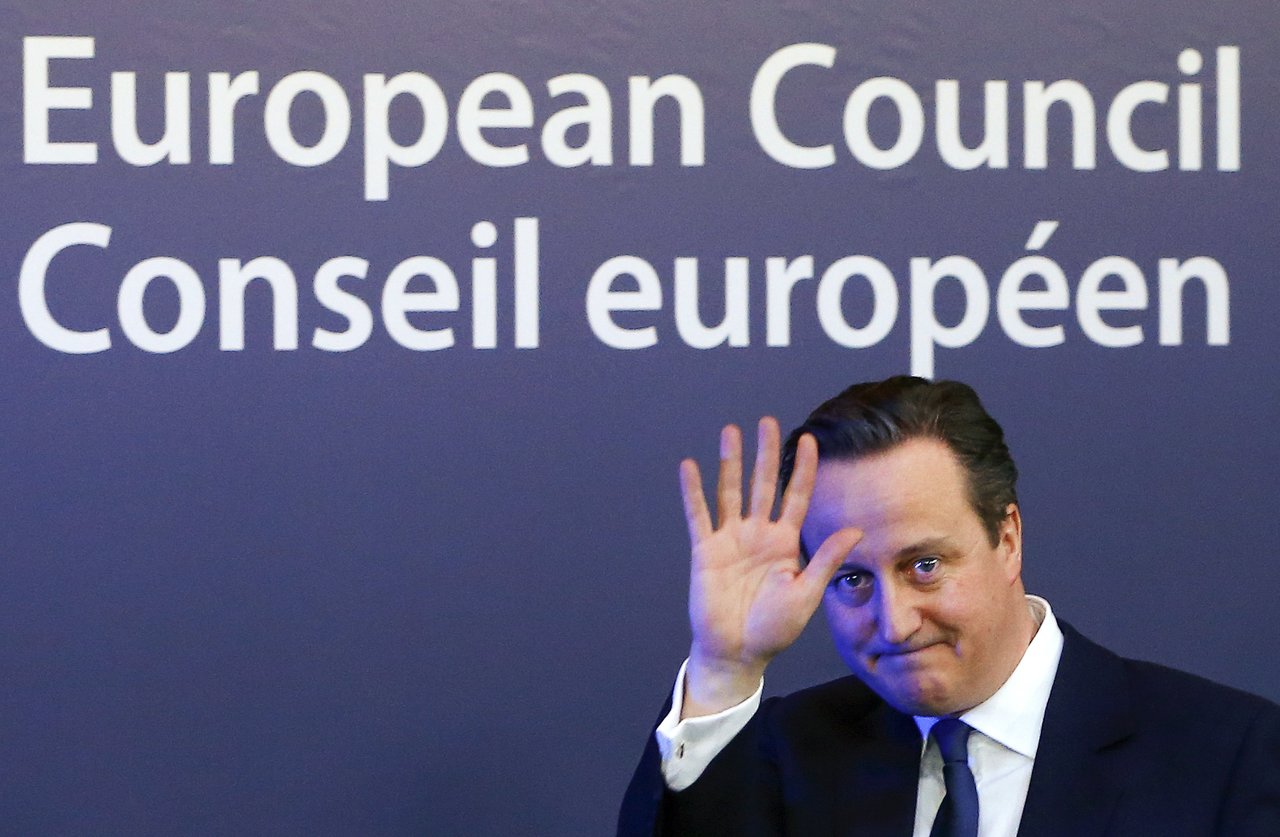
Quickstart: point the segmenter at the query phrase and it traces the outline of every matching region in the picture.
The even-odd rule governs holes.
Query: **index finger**
[[[810,502],[816,477],[817,461],[817,442],[811,434],[806,433],[800,437],[797,443],[791,478],[783,497],[779,521],[789,523],[799,529],[803,522]]]

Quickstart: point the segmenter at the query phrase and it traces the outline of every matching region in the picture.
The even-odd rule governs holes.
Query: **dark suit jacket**
[[[1019,834],[1027,837],[1113,835],[1276,837],[1280,834],[1280,706],[1188,674],[1116,656],[1060,622],[1064,635],[1064,649],[1047,708]],[[795,835],[805,837],[912,834],[922,740],[913,719],[889,707],[855,678],[849,677],[764,703],[755,717],[690,788],[678,793],[666,790],[660,771],[660,756],[652,736],[623,802],[618,835]]]

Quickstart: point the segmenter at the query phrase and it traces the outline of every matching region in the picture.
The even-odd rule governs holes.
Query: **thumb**
[[[849,553],[863,537],[863,531],[855,527],[848,527],[836,531],[824,541],[801,575],[809,589],[819,591],[826,586]]]

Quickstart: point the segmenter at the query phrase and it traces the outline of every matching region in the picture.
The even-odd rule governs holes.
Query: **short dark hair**
[[[1000,527],[1007,515],[1009,504],[1016,504],[1017,469],[1004,440],[1003,429],[984,409],[974,389],[958,381],[933,381],[911,376],[895,376],[882,381],[855,384],[816,408],[802,425],[791,432],[784,445],[780,465],[780,484],[784,489],[791,478],[798,441],[804,433],[812,435],[817,443],[819,460],[850,460],[881,452],[913,438],[933,438],[946,444],[966,472],[970,504],[983,525],[993,547],[998,543]]]

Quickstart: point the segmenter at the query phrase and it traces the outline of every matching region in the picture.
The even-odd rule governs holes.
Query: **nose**
[[[904,586],[897,585],[892,580],[887,580],[877,585],[875,603],[878,633],[882,641],[888,645],[897,646],[907,643],[922,625],[922,618],[918,605],[916,592]]]

